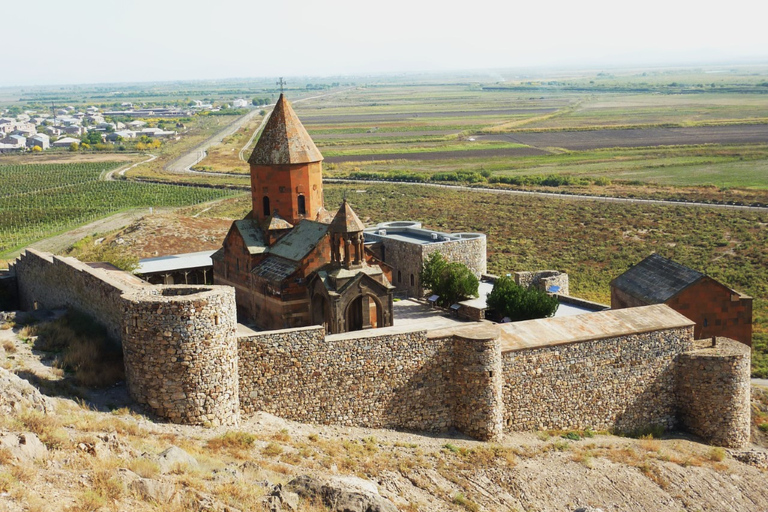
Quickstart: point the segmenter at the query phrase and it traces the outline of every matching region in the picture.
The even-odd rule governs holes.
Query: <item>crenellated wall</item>
[[[749,348],[742,343],[725,338],[714,338],[714,344],[712,339],[695,341],[694,349],[680,356],[677,378],[678,412],[681,426],[687,430],[702,437],[712,444],[735,448],[746,446],[750,441],[751,412],[750,405],[750,370],[751,356]]]

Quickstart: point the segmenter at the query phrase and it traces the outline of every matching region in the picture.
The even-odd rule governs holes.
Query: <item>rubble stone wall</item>
[[[103,269],[95,269],[73,258],[64,258],[29,249],[12,265],[16,274],[19,304],[22,310],[69,308],[75,308],[95,318],[105,327],[113,340],[119,342],[121,338],[121,325],[123,302],[121,297],[124,292],[133,288],[126,283],[111,279]]]
[[[267,332],[238,339],[241,408],[243,413],[265,411],[293,420],[328,424],[355,425],[376,428],[402,428],[425,431],[444,431],[452,426],[450,391],[450,378],[452,366],[452,344],[443,339],[427,339],[425,331],[373,336],[352,337],[341,335],[325,337],[323,328],[311,327]]]
[[[506,352],[502,354],[504,378],[503,388],[505,411],[504,418],[506,431],[553,429],[613,429],[621,431],[635,431],[653,426],[674,427],[676,423],[676,362],[679,355],[690,348],[692,341],[692,326],[602,339],[589,340]]]
[[[499,438],[503,432],[503,416],[504,406],[502,388],[503,377],[500,346],[498,337],[470,337],[455,335],[452,338],[454,361],[454,366],[452,374],[453,402],[453,426],[465,434],[483,440],[491,440]]]
[[[231,287],[215,286],[169,286],[161,288],[159,296],[139,292],[125,297],[123,348],[129,392],[137,402],[148,405],[154,413],[173,422],[215,426],[236,424],[239,419],[239,399],[235,302],[234,291]]]
[[[545,270],[532,272],[528,271],[515,272],[514,277],[516,284],[525,288],[533,287],[540,290],[547,291],[550,287],[555,286],[559,287],[558,294],[569,296],[569,277],[567,273],[553,270]]]
[[[679,360],[677,385],[679,418],[681,425],[690,432],[700,436],[710,443],[731,448],[743,448],[749,444],[751,415],[750,403],[750,371],[751,361],[749,348],[743,344],[726,338],[716,338],[716,343],[713,347],[712,340],[701,340],[696,342],[694,350],[681,355]]]

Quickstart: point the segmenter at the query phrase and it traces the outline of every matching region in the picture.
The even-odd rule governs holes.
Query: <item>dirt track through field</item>
[[[530,147],[519,147],[517,148],[508,148],[477,150],[428,152],[418,153],[394,153],[339,156],[326,157],[324,161],[329,163],[350,162],[381,161],[382,160],[443,160],[467,158],[488,157],[509,157],[534,156],[548,154],[548,151]]]
[[[531,133],[517,133],[486,135],[476,135],[477,140],[490,141],[511,141],[542,148],[553,147],[575,150],[584,150],[614,147],[636,147],[670,145],[761,143],[768,143],[768,125],[731,125],[727,126],[672,128],[658,128],[551,132]]]

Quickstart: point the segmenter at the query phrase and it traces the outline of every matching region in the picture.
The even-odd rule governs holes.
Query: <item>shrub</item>
[[[508,276],[504,276],[496,280],[492,291],[487,297],[487,304],[489,308],[495,311],[501,316],[509,317],[513,321],[550,317],[554,315],[559,306],[558,298],[538,289],[530,288],[526,289],[518,285]]]
[[[429,289],[435,294],[439,296],[439,303],[444,306],[449,305],[469,297],[477,296],[479,281],[466,265],[456,262],[447,262],[439,252],[432,252],[425,262],[419,275],[422,286]]]

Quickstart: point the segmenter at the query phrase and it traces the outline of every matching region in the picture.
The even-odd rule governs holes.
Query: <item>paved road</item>
[[[760,207],[704,203],[700,202],[656,200],[614,197],[569,194],[501,189],[449,185],[415,182],[386,181],[370,180],[354,180],[334,178],[324,178],[324,182],[333,183],[352,183],[364,185],[366,183],[393,184],[416,186],[426,186],[442,188],[450,188],[464,191],[537,196],[575,200],[582,200],[642,204],[649,204],[716,208],[737,210],[760,211],[768,212],[768,207]]]
[[[755,379],[751,379],[752,386],[753,385],[768,388],[768,379],[761,379],[753,378]]]
[[[194,171],[190,168],[200,162],[206,155],[208,148],[221,143],[223,139],[233,134],[265,108],[275,107],[273,103],[259,108],[255,108],[245,115],[238,118],[225,128],[188,152],[182,155],[165,166],[165,170],[177,173],[208,174],[241,176],[241,175],[226,173],[207,173],[199,171]],[[239,159],[245,160],[244,153],[265,123],[269,116],[264,116],[262,122],[251,137],[248,142],[239,152]],[[319,95],[306,97],[292,101],[293,105],[294,104],[347,91],[351,88],[347,88]]]
[[[245,124],[258,114],[261,109],[255,108],[246,114],[238,118],[228,125],[222,130],[211,137],[185,154],[172,161],[165,166],[165,170],[178,173],[187,173],[192,172],[190,168],[202,160],[206,155],[208,148],[221,143],[223,139],[233,134]]]

